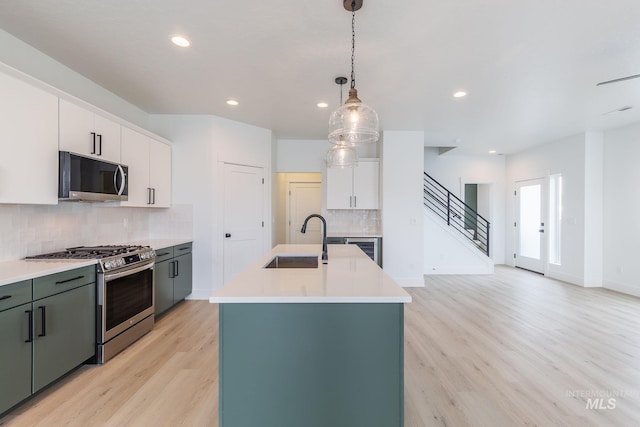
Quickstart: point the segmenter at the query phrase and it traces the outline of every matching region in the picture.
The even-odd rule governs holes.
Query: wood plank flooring
[[[586,289],[552,280],[529,272],[499,266],[492,276],[427,276],[425,288],[409,289],[414,301],[405,307],[405,426],[640,426],[640,299],[600,289]],[[84,366],[0,419],[0,426],[217,426],[217,307],[204,301],[186,301],[158,320],[154,330],[104,366]]]

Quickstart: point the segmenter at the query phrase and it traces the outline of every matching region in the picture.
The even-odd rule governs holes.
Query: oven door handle
[[[125,276],[133,274],[148,269],[153,269],[154,265],[154,262],[152,262],[139,267],[118,272],[104,274],[104,278],[105,282]]]

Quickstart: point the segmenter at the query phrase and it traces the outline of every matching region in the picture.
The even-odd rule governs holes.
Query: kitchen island
[[[220,427],[264,426],[309,426],[389,427],[403,425],[403,304],[411,301],[411,297],[358,248],[351,245],[329,245],[329,259],[327,265],[318,260],[322,250],[320,245],[279,245],[213,295],[210,302],[219,304],[219,401]],[[298,263],[294,268],[264,268],[277,256],[283,257],[281,267],[294,255],[311,255],[318,264],[304,269]]]

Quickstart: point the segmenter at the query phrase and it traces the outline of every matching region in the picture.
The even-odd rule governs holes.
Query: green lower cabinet
[[[155,265],[154,276],[155,284],[155,314],[157,315],[162,313],[172,307],[173,303],[173,290],[174,286],[173,279],[170,275],[170,270],[172,266],[171,261],[156,262]]]
[[[403,304],[390,303],[368,304],[314,304],[219,304],[219,427],[327,427],[403,427],[403,357]]]
[[[174,304],[185,299],[189,295],[192,293],[192,255],[190,252],[183,255],[176,256],[174,262],[174,274],[176,274],[174,278],[174,291],[173,302]]]
[[[32,303],[28,303],[0,312],[0,414],[30,396],[32,383],[32,344],[29,340],[29,317]]]
[[[95,283],[80,287],[33,302],[34,322],[33,375],[33,391],[36,392],[95,355],[96,340],[95,311]]]
[[[94,356],[96,348],[96,299],[95,266],[88,266],[12,284],[0,286],[0,414],[6,411]]]
[[[192,293],[192,262],[191,243],[185,244],[158,250],[156,254],[155,269],[155,315],[160,315],[177,303],[183,300]]]

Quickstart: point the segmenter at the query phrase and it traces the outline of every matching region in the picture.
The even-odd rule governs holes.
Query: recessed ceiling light
[[[491,154],[495,154],[498,152],[495,150],[491,150],[487,153]]]
[[[190,42],[189,40],[182,36],[175,35],[177,36],[171,36],[171,41],[176,45],[182,47],[189,47],[191,43]]]
[[[227,104],[231,106],[235,106],[239,105],[239,102],[236,100],[232,99],[228,99],[226,102]]]
[[[320,108],[327,108],[328,106],[329,105],[325,102],[319,102],[318,104],[317,102],[317,107]]]
[[[463,91],[458,91],[453,94],[454,98],[461,98],[466,96],[467,94],[467,92]]]

